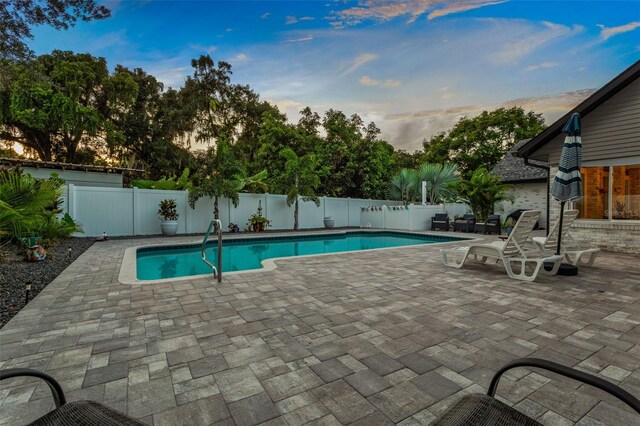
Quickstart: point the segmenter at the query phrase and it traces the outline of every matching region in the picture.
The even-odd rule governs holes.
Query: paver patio
[[[486,391],[491,374],[508,360],[527,356],[545,358],[598,374],[640,397],[640,258],[603,253],[593,268],[582,268],[579,277],[540,277],[534,284],[509,280],[500,265],[466,267],[460,270],[446,268],[441,264],[437,245],[281,260],[274,271],[226,275],[222,285],[202,279],[159,284],[123,285],[117,281],[124,248],[151,242],[141,239],[96,243],[0,331],[0,368],[29,367],[46,371],[59,380],[70,399],[94,399],[153,425],[252,424],[286,425],[311,424],[407,425],[428,424],[465,393]],[[507,374],[497,394],[504,400],[543,423],[561,425],[640,424],[640,418],[599,391],[547,374],[521,369]],[[32,379],[0,382],[0,424],[24,424],[51,410],[53,403],[47,386]],[[172,238],[171,242],[190,241],[194,238]]]

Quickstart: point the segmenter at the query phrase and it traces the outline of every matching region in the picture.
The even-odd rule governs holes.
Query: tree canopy
[[[476,117],[462,119],[449,130],[424,142],[425,149],[411,153],[396,149],[381,137],[380,129],[373,122],[367,123],[357,114],[348,115],[338,109],[329,109],[322,116],[308,107],[302,108],[298,122],[292,122],[273,104],[264,100],[250,87],[234,81],[231,64],[203,55],[191,61],[192,71],[180,88],[165,88],[158,79],[141,68],[109,67],[104,59],[87,54],[57,51],[23,61],[6,61],[12,70],[8,84],[0,86],[0,154],[15,156],[14,143],[20,143],[28,156],[54,161],[89,164],[104,164],[145,169],[148,181],[175,181],[188,167],[194,200],[201,196],[228,197],[237,202],[237,191],[246,190],[291,194],[293,170],[302,166],[298,173],[314,176],[313,196],[383,198],[390,196],[410,202],[420,194],[419,182],[428,181],[429,203],[450,198],[450,188],[459,176],[469,178],[478,167],[492,168],[517,140],[535,135],[542,130],[544,123],[540,115],[517,107],[484,112]],[[302,186],[295,191],[304,196]]]
[[[78,20],[87,21],[106,18],[110,16],[110,10],[93,0],[20,0],[18,1],[0,1],[0,23],[0,59],[24,59],[33,53],[26,43],[26,39],[32,39],[31,27],[38,25],[48,25],[56,29],[67,29],[75,24]]]
[[[533,112],[525,112],[520,106],[510,108],[499,108],[490,112],[484,111],[478,116],[471,118],[465,117],[459,120],[451,130],[438,134],[423,143],[425,153],[424,158],[427,162],[438,163],[452,162],[458,166],[459,170],[464,177],[470,177],[477,168],[484,167],[490,170],[498,163],[517,141],[535,136],[545,128],[544,120],[541,115]]]

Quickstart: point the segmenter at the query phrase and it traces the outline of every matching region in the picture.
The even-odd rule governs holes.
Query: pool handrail
[[[217,278],[217,282],[221,282],[222,278],[222,227],[221,222],[218,218],[211,221],[203,239],[201,247],[201,257],[204,263],[206,263],[212,270],[215,278]],[[205,251],[207,242],[210,234],[212,230],[212,228],[216,229],[218,239],[217,262],[217,267],[212,264],[206,257]]]

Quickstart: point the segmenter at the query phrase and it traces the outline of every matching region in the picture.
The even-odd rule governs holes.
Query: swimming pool
[[[247,238],[225,239],[223,245],[223,260],[222,269],[223,273],[260,269],[264,260],[276,258],[356,251],[457,241],[466,239],[434,235],[412,234],[402,232],[357,231],[344,233]],[[136,250],[135,269],[135,279],[142,281],[211,274],[211,270],[200,258],[200,244],[187,244],[185,245],[140,247]],[[207,243],[206,255],[214,264],[217,257],[217,247],[215,241]]]

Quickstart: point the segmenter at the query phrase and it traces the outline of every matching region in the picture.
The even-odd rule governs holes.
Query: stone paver
[[[193,242],[193,236],[167,239],[114,240],[94,245],[0,331],[0,368],[35,368],[50,373],[60,381],[69,399],[91,398],[153,425],[186,424],[250,425],[429,424],[464,394],[485,390],[495,369],[518,357],[542,357],[600,375],[640,397],[640,263],[636,257],[603,253],[592,268],[581,267],[579,277],[541,277],[532,284],[509,280],[499,264],[470,265],[458,270],[441,265],[438,245],[280,260],[275,270],[224,275],[223,284],[200,278],[151,284],[121,285],[117,279],[125,248],[143,244]],[[581,425],[634,424],[639,418],[603,393],[551,374],[518,369],[504,375],[497,397],[544,424]],[[0,382],[0,425],[28,423],[53,408],[47,385],[29,378]]]

